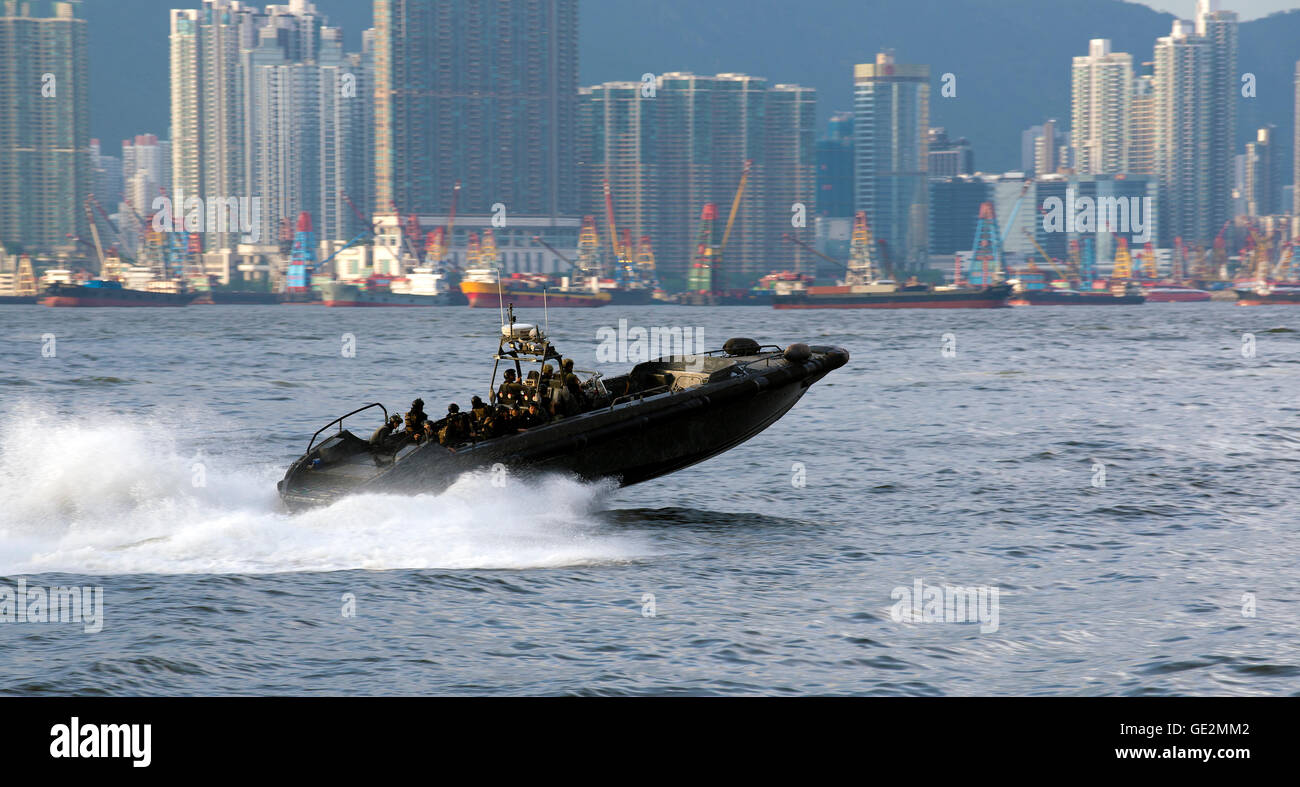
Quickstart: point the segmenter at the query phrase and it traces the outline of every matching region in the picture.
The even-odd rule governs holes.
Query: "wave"
[[[0,575],[54,572],[92,575],[313,572],[358,569],[520,569],[636,560],[653,553],[645,538],[611,529],[600,514],[614,488],[556,476],[512,480],[509,489],[494,488],[487,473],[465,475],[442,493],[411,496],[369,494],[346,498],[326,508],[295,514],[283,511],[274,488],[283,468],[241,461],[235,456],[206,457],[185,444],[187,437],[159,420],[141,424],[120,416],[81,418],[77,424],[21,406],[2,419],[0,445]]]

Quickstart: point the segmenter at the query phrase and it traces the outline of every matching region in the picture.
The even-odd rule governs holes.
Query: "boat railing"
[[[646,397],[668,392],[672,389],[670,384],[664,384],[633,393],[623,395],[612,400],[609,406],[610,411],[618,404],[634,401]]]
[[[316,432],[313,436],[305,453],[310,453],[319,435],[335,424],[339,424],[339,434],[343,431],[342,423],[346,418],[356,414],[375,407],[379,407],[384,413],[384,423],[387,424],[389,417],[388,412],[384,406],[378,402],[374,402],[363,406],[341,416],[328,423]]]

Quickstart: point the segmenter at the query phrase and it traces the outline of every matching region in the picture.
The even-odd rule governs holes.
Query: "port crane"
[[[1034,234],[1025,229],[1024,233],[1055,275],[1060,279],[1068,282],[1074,285],[1075,283],[1068,274],[1056,266],[1055,262],[1037,240]],[[1038,272],[1037,267],[1032,260],[1028,260],[1031,270]]]
[[[733,200],[727,222],[725,226],[721,242],[715,254],[712,255],[711,267],[708,272],[708,277],[710,285],[709,290],[714,291],[722,290],[723,279],[721,265],[729,239],[746,187],[751,170],[752,160],[746,159],[743,165],[741,176]]]

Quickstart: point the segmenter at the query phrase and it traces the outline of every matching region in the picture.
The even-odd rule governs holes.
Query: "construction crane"
[[[1132,257],[1128,245],[1127,239],[1121,236],[1116,236],[1116,248],[1114,264],[1112,269],[1111,280],[1124,282],[1132,278]]]
[[[1142,260],[1142,271],[1145,278],[1153,281],[1159,278],[1158,273],[1158,268],[1154,246],[1151,242],[1147,242],[1144,246],[1141,254]]]
[[[461,188],[461,180],[455,180],[453,187],[452,196],[449,213],[448,223],[445,236],[447,249],[454,247],[454,235],[459,195]],[[454,269],[459,270],[458,266],[453,263],[451,267]],[[441,263],[442,259],[437,261]]]
[[[1212,268],[1209,274],[1220,279],[1227,279],[1227,259],[1225,233],[1228,227],[1233,223],[1231,219],[1225,222],[1214,239],[1213,243],[1210,261]]]
[[[733,201],[727,223],[726,223],[721,243],[714,258],[713,265],[713,281],[715,288],[722,289],[723,277],[720,268],[725,251],[746,186],[751,170],[752,160],[747,159],[744,163],[739,183]]]
[[[480,264],[495,269],[500,269],[498,249],[492,230],[489,226],[488,228],[484,228],[481,238],[480,257]]]
[[[820,251],[811,245],[801,240],[789,233],[784,233],[782,237],[785,240],[836,266],[845,270],[846,272],[850,270],[849,265],[843,262],[831,257]]]
[[[865,211],[856,211],[850,241],[850,256],[847,268],[846,284],[850,286],[871,284],[877,277],[873,248],[873,241]],[[882,242],[882,251],[887,259],[887,250]]]
[[[657,274],[656,262],[649,235],[642,235],[639,240],[636,266],[638,275],[645,284],[655,290],[661,289]]]
[[[548,243],[539,236],[533,236],[532,241],[538,244],[551,252],[554,256],[574,269],[579,269],[578,265],[566,257],[555,248]]]
[[[613,257],[613,265],[614,277],[619,285],[623,284],[624,256],[620,248],[616,225],[612,194],[608,179],[604,179],[603,186],[608,236]],[[604,266],[601,266],[600,275],[605,273]]]
[[[1295,267],[1296,263],[1293,242],[1285,241],[1282,245],[1278,261],[1274,269],[1274,281],[1293,282],[1297,280]]]
[[[714,254],[716,249],[713,243],[717,213],[717,205],[711,202],[705,204],[702,209],[697,233],[696,254],[688,274],[688,291],[695,293],[710,293],[713,289],[713,270],[715,262]]]
[[[93,247],[102,273],[105,257],[99,233],[96,219],[92,208],[93,196],[88,196],[84,205],[93,243]]]
[[[972,250],[971,267],[973,273],[977,265],[980,271],[980,280],[975,282],[978,286],[987,287],[1003,279],[1002,235],[999,235],[994,206],[992,202],[982,202],[980,207]]]
[[[1026,179],[1023,184],[1020,192],[1010,212],[1001,236],[998,241],[999,245],[999,249],[1005,248],[1006,241],[1014,225],[1014,221],[1031,185],[1034,183],[1033,179]]]
[[[1186,246],[1183,243],[1181,236],[1176,236],[1174,240],[1174,250],[1173,257],[1171,261],[1171,279],[1174,284],[1178,285],[1182,285],[1187,274],[1188,268],[1188,259]]]
[[[1062,271],[1056,266],[1055,262],[1037,240],[1034,234],[1025,229],[1024,233],[1055,275],[1060,279],[1069,282],[1070,278],[1067,273]],[[1038,269],[1031,259],[1029,262],[1031,269]]]
[[[579,254],[577,263],[574,267],[574,275],[571,279],[571,286],[581,287],[585,285],[588,278],[594,276],[599,276],[599,240],[595,217],[591,215],[583,216],[580,231],[578,249]]]

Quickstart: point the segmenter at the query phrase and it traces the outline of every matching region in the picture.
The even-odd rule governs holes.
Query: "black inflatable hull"
[[[416,493],[441,491],[462,473],[502,466],[511,474],[558,472],[590,480],[610,478],[624,487],[663,476],[718,455],[758,434],[788,412],[814,382],[848,362],[849,352],[836,347],[813,347],[813,356],[803,363],[793,363],[688,390],[617,405],[511,436],[462,447],[454,452],[438,445],[422,445],[373,478],[345,488],[333,483],[316,483],[310,465],[314,451],[297,461],[280,484],[281,497],[291,510],[327,504],[345,495],[368,492]]]

